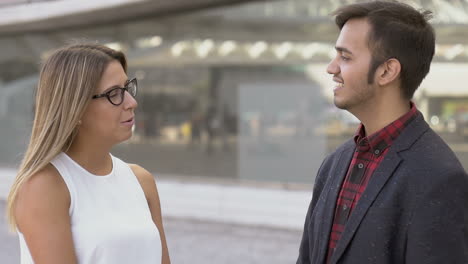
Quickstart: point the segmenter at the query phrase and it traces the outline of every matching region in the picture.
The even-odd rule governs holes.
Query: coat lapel
[[[332,169],[329,176],[333,180],[329,186],[328,191],[325,198],[326,203],[324,204],[323,213],[323,219],[321,219],[323,225],[320,231],[320,233],[316,238],[318,241],[315,242],[319,245],[319,250],[320,254],[318,263],[324,263],[326,259],[326,255],[328,247],[328,243],[330,234],[335,211],[335,207],[338,195],[343,181],[346,175],[347,170],[351,161],[355,146],[353,141],[353,144],[348,144],[343,150],[337,162],[334,167],[336,169]]]
[[[367,187],[350,217],[347,223],[333,255],[330,263],[336,263],[342,255],[349,244],[368,210],[386,183],[391,177],[402,160],[402,159],[398,153],[405,150],[409,149],[414,142],[429,128],[421,113],[419,113],[415,120],[406,128],[395,142],[380,165],[374,173]]]
[[[387,155],[382,163],[374,173],[367,187],[346,224],[345,229],[338,243],[330,263],[335,263],[339,259],[350,242],[366,213],[378,195],[401,161],[401,159],[395,151],[389,151]]]

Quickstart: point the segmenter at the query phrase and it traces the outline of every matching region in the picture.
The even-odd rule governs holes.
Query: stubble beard
[[[348,98],[341,98],[345,100],[336,100],[338,99],[335,95],[334,97],[334,103],[336,107],[340,109],[345,110],[352,113],[361,108],[365,105],[371,100],[374,95],[374,88],[372,84],[368,84],[366,81],[365,83],[363,83],[361,87],[365,87],[366,88],[361,88],[360,91],[355,92],[351,95],[348,96]]]

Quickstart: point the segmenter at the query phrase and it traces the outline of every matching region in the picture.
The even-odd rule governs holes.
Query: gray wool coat
[[[351,215],[339,242],[331,259],[331,264],[394,264],[398,263],[437,264],[443,263],[464,264],[468,263],[468,177],[462,166],[450,148],[426,123],[420,112],[417,117],[405,128],[389,149],[384,159],[371,178],[366,189]],[[312,198],[306,217],[297,264],[325,264],[328,244],[338,194],[354,152],[355,142],[351,140],[341,146],[324,160],[317,175]]]

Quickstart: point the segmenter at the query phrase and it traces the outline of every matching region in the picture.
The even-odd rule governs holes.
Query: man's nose
[[[327,73],[335,75],[339,73],[340,72],[338,64],[336,62],[336,58],[335,58],[331,61],[330,62],[327,67]]]

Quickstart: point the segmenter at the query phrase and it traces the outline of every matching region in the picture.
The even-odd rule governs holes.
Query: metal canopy
[[[338,31],[328,13],[343,4],[360,1],[352,0],[330,0],[312,1],[308,0],[270,1],[224,0],[182,0],[160,1],[136,0],[115,0],[123,3],[96,9],[33,21],[0,25],[0,41],[3,51],[0,55],[0,63],[18,60],[36,62],[43,52],[62,45],[72,39],[83,39],[96,40],[102,43],[120,43],[127,47],[127,52],[134,55],[135,63],[146,64],[150,61],[185,63],[198,63],[213,64],[222,63],[233,64],[245,62],[255,64],[288,64],[314,62],[324,62],[330,59],[326,56],[315,56],[309,61],[291,56],[284,60],[280,61],[266,57],[253,61],[247,61],[240,55],[225,59],[221,62],[214,57],[200,59],[195,56],[186,56],[177,60],[171,59],[171,48],[178,42],[186,40],[203,40],[210,39],[217,43],[229,40],[237,41],[242,45],[251,45],[263,41],[271,44],[284,42],[303,43],[313,42],[334,45]],[[434,24],[437,36],[437,42],[446,53],[435,58],[436,61],[468,62],[468,0],[414,0],[407,3],[417,7],[421,6],[435,10]],[[135,40],[159,35],[163,40],[163,45],[142,51],[135,47]],[[45,5],[58,4],[67,0],[39,3]]]

